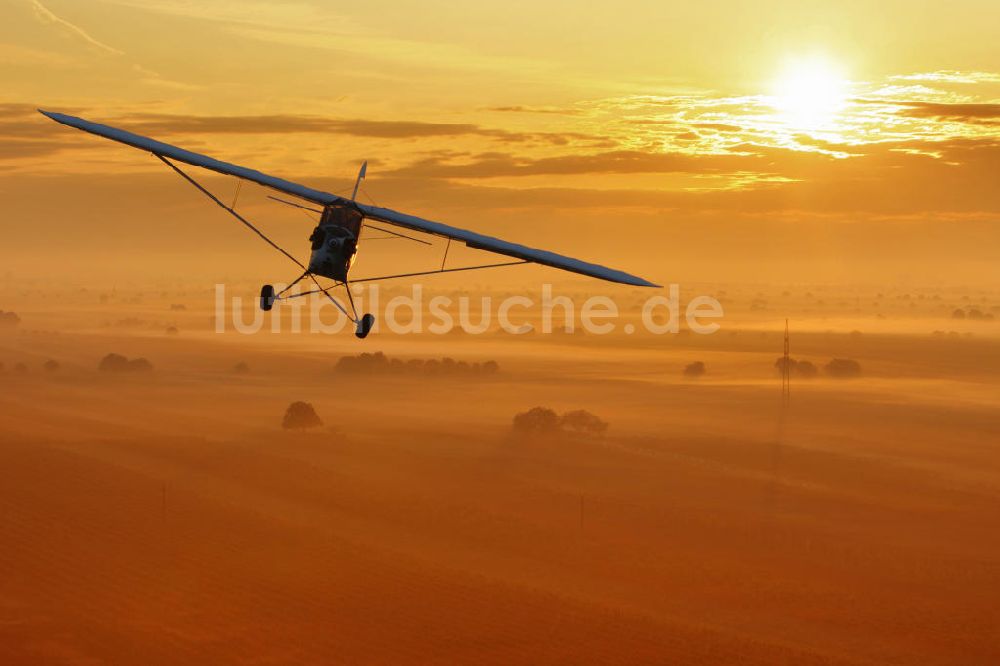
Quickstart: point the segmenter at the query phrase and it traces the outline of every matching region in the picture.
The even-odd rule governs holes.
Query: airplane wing
[[[113,127],[92,122],[73,116],[38,109],[40,113],[59,123],[106,138],[187,164],[248,180],[273,189],[316,203],[324,205],[335,203],[341,199],[335,195],[317,190],[247,168],[225,162]]]
[[[241,178],[281,192],[325,206],[339,202],[352,203],[367,217],[397,226],[444,237],[463,242],[470,248],[483,250],[613,282],[637,286],[654,287],[659,286],[644,279],[624,272],[550,252],[528,247],[384,208],[355,203],[341,197],[250,169],[222,161],[116,128],[64,114],[39,110],[40,113],[59,123],[190,165]]]
[[[356,204],[365,216],[386,223],[464,242],[466,246],[528,261],[613,282],[637,286],[654,287],[659,286],[644,279],[624,272],[550,252],[520,245],[470,231],[398,212],[390,209],[360,204]]]

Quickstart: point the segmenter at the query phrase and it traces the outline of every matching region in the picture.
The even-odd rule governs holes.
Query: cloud
[[[918,81],[925,81],[938,83],[976,84],[981,83],[1000,83],[1000,74],[996,73],[972,71],[967,72],[952,70],[940,70],[935,72],[916,73],[903,75],[897,75],[888,77],[893,80]]]
[[[11,160],[44,156],[57,153],[71,146],[69,142],[58,140],[45,140],[33,139],[29,140],[15,139],[4,139],[0,144],[0,160]]]
[[[93,37],[82,28],[61,18],[52,12],[47,8],[38,0],[30,0],[31,5],[37,17],[42,21],[57,26],[88,45],[98,50],[114,55],[124,55],[123,52],[101,42]]]
[[[900,105],[905,107],[904,115],[925,118],[943,118],[953,120],[978,120],[1000,118],[1000,104],[994,103],[962,103],[902,102]]]
[[[439,123],[403,120],[342,119],[317,116],[282,114],[247,116],[207,116],[138,112],[112,119],[90,118],[140,134],[158,138],[189,135],[212,134],[267,135],[310,134],[335,134],[366,138],[401,140],[471,136],[512,144],[528,144],[552,146],[584,145],[599,146],[606,143],[602,137],[576,132],[522,132],[486,127],[470,123]],[[51,126],[38,116],[34,105],[21,103],[0,103],[0,139],[20,141],[35,138],[46,141],[45,148],[40,147],[37,154],[55,152],[60,144]],[[77,141],[62,141],[67,149],[87,145]],[[60,111],[87,115],[86,110],[59,108]],[[17,151],[11,151],[8,156],[18,152],[27,155],[27,148],[23,147]]]
[[[743,126],[721,123],[693,123],[692,127],[700,129],[707,129],[716,130],[722,132],[740,132],[744,130]]]
[[[187,19],[215,23],[218,29],[240,37],[297,49],[306,48],[329,53],[353,54],[407,68],[415,66],[452,70],[480,70],[496,72],[512,71],[522,75],[527,72],[547,70],[548,66],[537,58],[494,55],[457,43],[435,42],[414,37],[400,37],[385,31],[380,25],[367,25],[352,18],[350,12],[319,2],[276,2],[265,0],[106,0],[110,3]]]
[[[450,178],[488,178],[518,176],[570,175],[619,173],[624,174],[649,173],[719,173],[736,169],[746,158],[737,155],[701,156],[676,153],[653,153],[634,150],[618,150],[592,154],[571,154],[551,157],[535,158],[522,157],[509,154],[494,154],[468,162],[452,163],[435,158],[424,159],[407,166],[382,174],[397,177]]]
[[[510,106],[504,106],[488,107],[484,110],[488,111],[508,113],[554,114],[557,115],[577,115],[581,112],[577,109],[550,107],[534,106],[512,105]]]
[[[477,136],[507,142],[540,142],[553,145],[566,145],[572,142],[601,141],[602,137],[576,132],[524,132],[485,127],[470,123],[441,123],[401,120],[340,119],[317,116],[284,114],[245,116],[204,116],[173,114],[133,113],[113,122],[120,122],[123,127],[140,134],[162,135],[181,134],[267,134],[324,133],[384,139],[406,139],[465,136]]]

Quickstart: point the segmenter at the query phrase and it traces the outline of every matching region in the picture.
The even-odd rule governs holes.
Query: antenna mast
[[[785,324],[783,354],[781,367],[782,387],[782,402],[783,406],[787,406],[790,401],[790,373],[791,369],[790,346],[788,319],[786,317]]]

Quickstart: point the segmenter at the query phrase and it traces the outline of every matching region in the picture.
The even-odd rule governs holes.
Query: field
[[[22,322],[0,333],[0,664],[688,664],[988,664],[1000,662],[1000,390],[1000,322],[951,319],[955,307],[996,313],[997,295],[908,291],[890,294],[726,288],[724,328],[714,335],[381,335],[360,343],[350,335],[212,333],[210,293],[153,290],[98,299],[98,292],[53,291],[43,285],[20,291],[4,309],[19,311]],[[344,372],[337,359],[366,351],[404,360],[449,358],[499,364],[496,374],[412,371]],[[535,406],[592,412],[610,425],[606,434],[513,431],[512,417]],[[816,378],[793,377],[791,401],[783,407],[776,370],[785,316],[792,318],[792,357],[811,360],[821,371]],[[285,408],[296,399],[310,402],[326,425],[306,432],[281,429]],[[152,373],[101,373],[97,363],[110,352],[149,359]],[[856,359],[863,373],[852,380],[825,376],[821,368],[834,357]],[[694,360],[706,363],[703,377],[685,377],[681,370]]]

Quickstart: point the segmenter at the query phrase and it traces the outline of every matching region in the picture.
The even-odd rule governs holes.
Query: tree
[[[806,360],[797,361],[794,359],[788,358],[788,364],[789,374],[804,378],[809,378],[814,377],[818,374],[818,370],[814,364]],[[785,366],[785,357],[778,357],[775,362],[774,366],[780,374]]]
[[[114,353],[110,353],[101,359],[98,365],[98,370],[102,372],[114,373],[125,372],[128,368],[128,359],[121,355]]]
[[[841,378],[851,378],[860,376],[861,372],[861,367],[859,363],[852,359],[841,359],[835,358],[824,366],[825,373],[830,377]]]
[[[0,327],[7,327],[12,328],[17,326],[21,321],[19,316],[13,312],[7,312],[0,310]]]
[[[687,365],[682,372],[685,377],[699,377],[705,374],[706,368],[704,362],[697,361]]]
[[[561,428],[578,433],[596,436],[601,436],[605,434],[609,426],[609,424],[590,412],[585,410],[575,410],[564,413],[560,418],[559,424]]]
[[[48,372],[55,372],[60,369],[60,364],[56,361],[52,359],[48,359],[43,365],[44,370]]]
[[[290,404],[282,420],[282,428],[298,430],[320,427],[324,424],[311,404],[303,401],[297,401]]]
[[[134,373],[145,373],[150,372],[154,369],[152,365],[146,358],[138,358],[130,360],[124,356],[114,353],[110,353],[99,361],[98,371],[115,374]]]
[[[537,434],[552,433],[558,431],[560,424],[560,419],[556,412],[548,408],[542,407],[535,407],[525,412],[517,414],[513,419],[513,427],[514,431],[527,434]]]
[[[128,372],[143,373],[152,372],[153,368],[151,362],[144,358],[136,358],[128,361]]]
[[[233,372],[237,374],[249,374],[250,370],[249,365],[245,362],[238,362],[233,368]]]
[[[810,378],[815,377],[818,373],[818,369],[812,362],[805,360],[797,362],[796,369],[796,373],[803,378]]]

